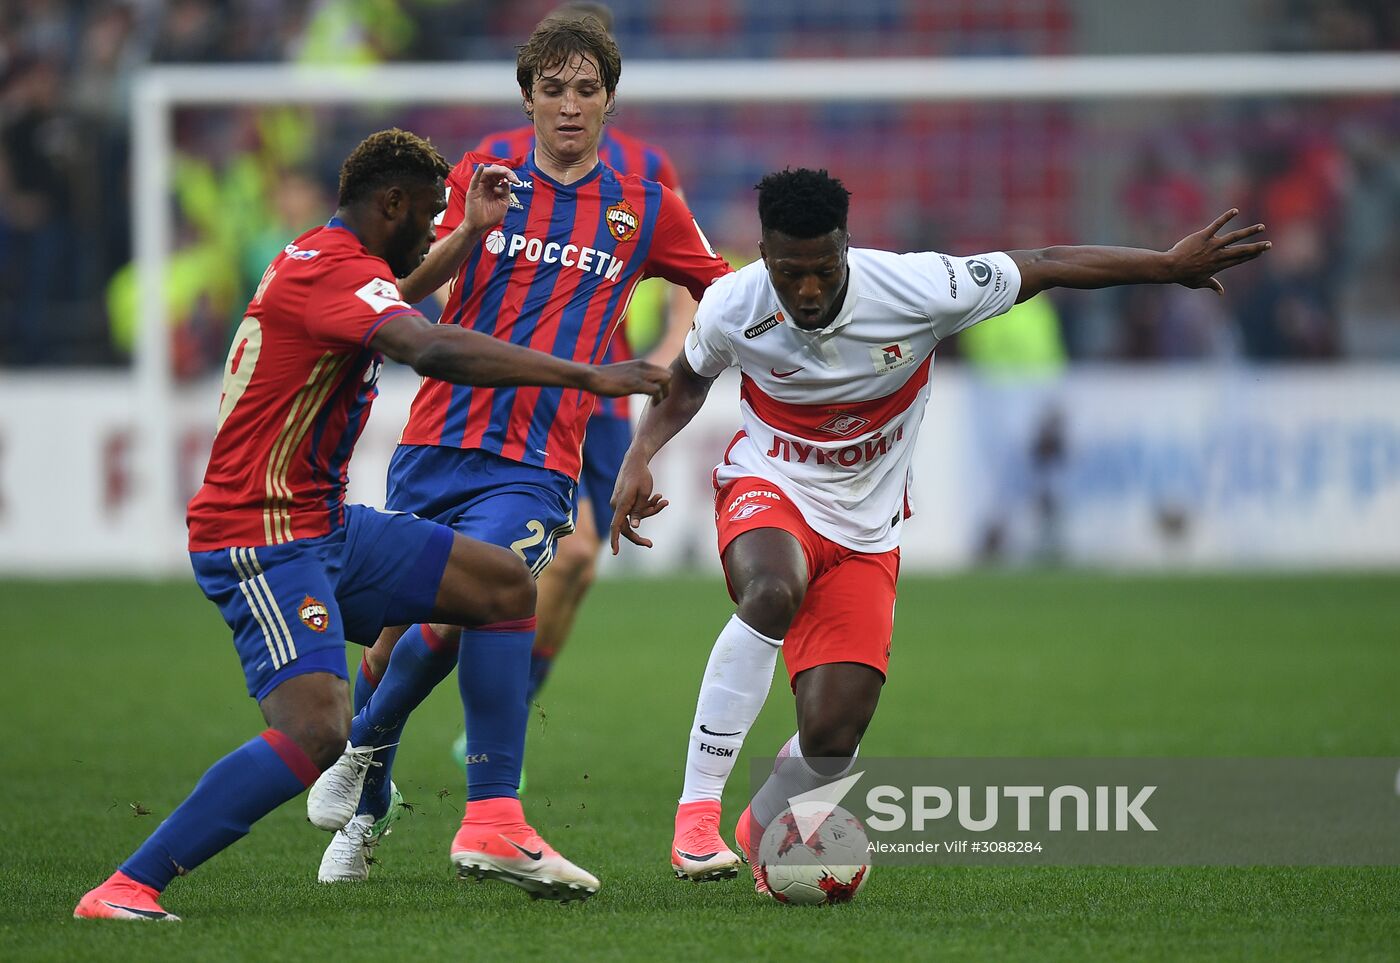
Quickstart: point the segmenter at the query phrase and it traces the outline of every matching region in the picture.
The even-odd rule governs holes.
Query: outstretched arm
[[[663,368],[638,360],[602,366],[576,363],[451,324],[432,324],[416,313],[405,313],[386,322],[371,339],[371,346],[393,360],[409,365],[420,375],[454,383],[492,387],[524,385],[571,387],[606,396],[642,394],[664,399],[671,375]]]
[[[464,200],[464,217],[462,223],[448,235],[435,243],[419,267],[398,283],[402,297],[410,303],[417,303],[442,287],[452,278],[468,254],[490,228],[503,220],[508,209],[511,185],[521,183],[515,173],[505,166],[492,164],[479,166],[474,169]]]
[[[1017,265],[1021,275],[1021,284],[1017,304],[1046,289],[1060,287],[1088,289],[1138,283],[1179,284],[1189,288],[1209,288],[1221,295],[1225,289],[1215,276],[1219,272],[1258,257],[1272,247],[1269,241],[1243,242],[1266,229],[1260,223],[1219,236],[1217,232],[1240,212],[1235,208],[1222,214],[1206,228],[1182,239],[1166,252],[1137,248],[1098,246],[1056,246],[1037,250],[1007,252]]]
[[[641,520],[661,511],[668,503],[661,494],[653,492],[653,480],[648,463],[664,445],[690,422],[703,405],[714,379],[703,377],[695,372],[682,351],[671,364],[669,393],[663,399],[647,406],[620,469],[611,502],[614,512],[610,534],[610,542],[614,556],[619,552],[620,536],[642,547],[652,547],[652,542],[635,532]]]

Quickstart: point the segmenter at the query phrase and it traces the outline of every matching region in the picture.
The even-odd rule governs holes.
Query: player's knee
[[[743,590],[739,603],[739,615],[743,621],[759,632],[772,638],[781,638],[785,636],[801,605],[806,587],[783,578],[761,576],[751,581]]]
[[[559,541],[554,559],[550,564],[549,570],[552,575],[566,582],[577,590],[586,590],[595,581],[597,563],[598,541],[579,532],[566,537]]]
[[[476,545],[468,556],[456,561],[445,574],[438,598],[438,618],[463,626],[475,626],[527,619],[534,615],[536,591],[533,576],[521,558],[504,548]]]
[[[287,727],[287,734],[316,766],[321,771],[328,769],[340,756],[345,749],[350,729],[349,715],[334,714],[320,714],[300,720]]]
[[[821,768],[821,760],[829,760],[835,771],[840,771],[855,754],[863,735],[862,727],[843,721],[834,720],[808,726],[800,735],[803,757],[813,761],[813,768]]]
[[[523,563],[515,559],[515,564],[502,566],[493,583],[485,603],[486,610],[481,620],[482,624],[488,624],[526,619],[535,615],[536,597],[536,586],[533,576]]]

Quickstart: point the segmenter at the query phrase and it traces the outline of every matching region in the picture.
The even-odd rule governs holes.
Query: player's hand
[[[1217,232],[1239,213],[1238,209],[1231,209],[1218,216],[1207,228],[1181,239],[1166,255],[1169,267],[1169,280],[1192,289],[1209,288],[1218,294],[1224,294],[1224,288],[1214,275],[1219,272],[1258,257],[1271,248],[1271,241],[1259,241],[1247,244],[1242,242],[1263,232],[1266,227],[1261,223],[1217,236]]]
[[[484,230],[502,222],[509,208],[511,188],[522,183],[515,172],[501,164],[478,165],[474,170],[464,200],[464,218],[462,227],[469,232]]]
[[[670,503],[662,495],[653,491],[653,479],[649,468],[639,459],[626,457],[620,469],[611,502],[614,512],[610,530],[610,543],[613,555],[618,555],[621,536],[641,547],[650,548],[654,543],[638,534],[637,529],[643,519],[659,513]]]
[[[646,394],[659,401],[666,397],[671,378],[670,370],[644,361],[632,360],[599,366],[593,366],[588,390],[595,394],[611,397],[616,397],[634,394]]]

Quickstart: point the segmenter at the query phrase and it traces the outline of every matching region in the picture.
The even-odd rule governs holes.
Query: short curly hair
[[[532,92],[534,83],[546,71],[567,63],[573,56],[580,55],[593,60],[597,66],[601,83],[608,94],[615,93],[621,72],[621,55],[616,43],[599,20],[594,15],[551,16],[540,22],[524,45],[518,48],[517,63],[517,81],[523,91]]]
[[[769,173],[756,185],[760,223],[763,231],[777,231],[794,238],[807,239],[827,234],[834,230],[846,230],[850,195],[840,180],[829,175],[828,170],[800,169]]]
[[[352,151],[341,167],[339,183],[339,205],[343,207],[368,197],[376,189],[401,183],[430,184],[450,173],[451,167],[429,141],[413,133],[396,127],[371,134]]]

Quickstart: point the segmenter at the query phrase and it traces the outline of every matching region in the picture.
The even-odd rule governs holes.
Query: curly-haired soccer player
[[[198,583],[231,627],[250,695],[257,700],[269,728],[211,766],[191,793],[107,881],[85,895],[74,910],[78,919],[175,920],[157,902],[167,885],[246,835],[253,823],[300,793],[342,754],[350,726],[344,643],[373,641],[384,625],[439,618],[480,625],[532,618],[536,594],[528,569],[515,554],[418,517],[345,504],[346,466],[368,416],[383,355],[409,365],[421,374],[457,384],[550,386],[611,394],[662,393],[668,375],[640,361],[602,367],[576,363],[449,325],[432,325],[405,301],[395,280],[417,270],[429,248],[449,166],[426,140],[390,129],[367,137],[343,163],[336,217],[290,242],[267,269],[235,336],[225,368],[216,435],[203,485],[188,507],[189,551]],[[464,186],[468,204],[462,232],[481,236],[505,214],[514,177],[506,167],[482,165]],[[570,899],[579,892],[562,888],[544,895]]]

